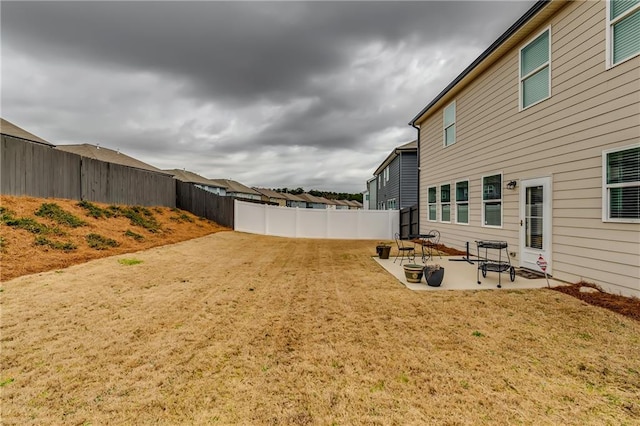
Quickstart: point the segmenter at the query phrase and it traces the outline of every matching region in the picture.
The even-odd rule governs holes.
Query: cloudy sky
[[[393,148],[416,138],[416,132],[407,123],[535,2],[529,1],[370,2],[366,1],[265,2],[149,2],[57,2],[4,1],[0,2],[1,30],[1,117],[55,144],[91,143],[118,150],[162,169],[184,168],[210,178],[230,178],[251,186],[304,188],[344,192],[362,192],[366,182]]]

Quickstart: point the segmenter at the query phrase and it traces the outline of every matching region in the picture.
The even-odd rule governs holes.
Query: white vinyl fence
[[[399,210],[359,210],[305,209],[266,205],[251,203],[235,200],[235,224],[234,229],[238,231],[257,234],[299,238],[358,239],[381,239],[390,240],[399,229]]]

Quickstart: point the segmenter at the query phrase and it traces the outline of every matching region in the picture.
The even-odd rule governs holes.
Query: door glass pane
[[[544,241],[543,240],[543,186],[526,187],[525,223],[525,239],[526,247],[536,249],[542,250]]]

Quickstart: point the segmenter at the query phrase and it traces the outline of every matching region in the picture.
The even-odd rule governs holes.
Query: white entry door
[[[542,271],[537,264],[538,257],[542,256],[547,263],[547,274],[552,274],[552,254],[551,250],[552,244],[552,210],[551,177],[540,178],[521,181],[520,194],[520,266],[531,270]]]

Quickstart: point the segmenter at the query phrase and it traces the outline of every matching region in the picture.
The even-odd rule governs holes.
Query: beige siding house
[[[596,283],[609,292],[640,297],[640,2],[554,1],[538,2],[410,122],[418,130],[420,230],[439,229],[444,244],[463,250],[468,241],[473,255],[476,240],[503,240],[508,242],[512,265],[539,271],[536,261],[541,255],[548,263],[548,272],[555,278],[569,282],[586,281]]]

